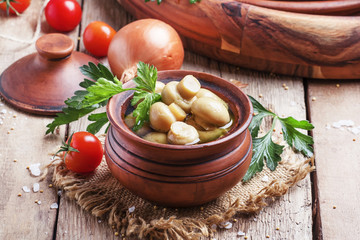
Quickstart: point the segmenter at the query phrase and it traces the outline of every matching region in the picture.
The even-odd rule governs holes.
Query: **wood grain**
[[[295,13],[264,8],[236,1],[228,1],[211,0],[192,5],[185,1],[164,1],[160,6],[153,2],[146,3],[142,0],[118,0],[127,10],[137,18],[153,17],[165,21],[174,27],[183,38],[185,47],[200,54],[229,63],[252,69],[289,75],[324,79],[329,78],[358,78],[360,74],[359,68],[360,64],[359,59],[360,54],[358,38],[360,33],[358,29],[360,22],[360,17],[356,16],[345,17]]]
[[[311,120],[315,126],[313,132],[315,143],[314,147],[315,151],[317,171],[316,171],[318,183],[317,187],[320,200],[319,205],[322,224],[322,229],[323,239],[328,239],[351,238],[360,236],[360,228],[358,223],[360,222],[360,209],[357,207],[360,200],[360,187],[359,183],[360,159],[360,135],[350,131],[350,127],[344,126],[334,128],[334,124],[342,120],[350,120],[354,122],[354,128],[360,129],[360,122],[359,118],[360,106],[359,96],[360,90],[360,83],[358,80],[354,82],[346,81],[334,81],[318,82],[311,79],[308,84],[308,97]]]
[[[50,162],[50,153],[54,151],[54,147],[60,142],[61,138],[57,135],[49,137],[44,137],[45,127],[51,119],[29,115],[11,107],[1,100],[0,105],[0,147],[0,180],[2,184],[0,198],[0,239],[52,239],[53,231],[55,225],[56,209],[51,211],[50,206],[53,202],[57,202],[57,196],[53,189],[49,189],[47,180],[39,184],[44,193],[34,193],[32,190],[33,183],[40,181],[37,178],[31,177],[26,167],[31,164],[38,163],[44,165]],[[12,17],[6,17],[4,13],[0,12],[0,23],[1,27],[0,32],[3,35],[10,36],[25,40],[32,38],[36,22],[35,16],[39,13],[41,6],[41,1],[37,1],[32,3],[30,7],[20,18]],[[0,51],[0,72],[2,72],[14,61],[30,53],[35,51],[34,45],[28,45],[1,38]],[[24,186],[30,187],[31,192],[27,193],[23,192],[22,187]],[[36,204],[34,200],[41,200],[41,205]],[[21,192],[21,197],[17,196]]]

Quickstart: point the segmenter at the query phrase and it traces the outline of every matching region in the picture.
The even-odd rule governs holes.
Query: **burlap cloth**
[[[128,236],[134,235],[141,239],[198,239],[202,236],[211,236],[215,225],[220,226],[233,218],[236,214],[245,213],[256,213],[266,206],[268,202],[286,193],[290,187],[307,176],[314,168],[313,159],[306,159],[301,154],[295,153],[291,148],[286,148],[282,155],[282,160],[273,173],[265,167],[263,171],[246,183],[240,182],[234,187],[216,200],[198,207],[176,209],[159,206],[142,199],[133,194],[123,187],[111,174],[104,159],[101,164],[93,174],[86,176],[78,175],[67,170],[62,162],[58,162],[52,165],[53,169],[53,184],[64,191],[65,195],[68,199],[73,200],[85,210],[95,216],[107,221],[110,226],[121,235]]]

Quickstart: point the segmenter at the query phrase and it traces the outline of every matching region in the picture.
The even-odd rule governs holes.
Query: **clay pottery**
[[[211,90],[229,104],[230,110],[234,116],[234,123],[228,134],[214,141],[193,145],[178,145],[162,144],[146,141],[135,134],[124,122],[124,117],[132,111],[130,103],[133,93],[132,91],[123,92],[111,98],[107,106],[107,113],[111,125],[106,137],[105,148],[106,161],[114,177],[118,179],[120,183],[134,193],[143,198],[161,205],[175,207],[185,207],[203,204],[218,197],[238,183],[245,174],[251,161],[252,151],[252,142],[248,127],[252,118],[253,109],[248,97],[237,87],[228,81],[212,75],[200,72],[178,70],[158,72],[158,80],[166,83],[170,81],[179,81],[186,75],[190,74],[195,76],[204,88]],[[134,87],[134,82],[127,82],[124,87]]]
[[[359,45],[360,31],[358,31],[360,23],[360,0],[354,0],[297,0],[205,0],[191,5],[188,0],[164,1],[159,5],[154,1],[145,2],[144,0],[117,0],[124,8],[137,19],[153,18],[161,20],[171,25],[181,36],[185,48],[202,55],[224,62],[255,70],[308,78],[329,79],[359,79],[360,73],[360,56]]]
[[[62,111],[62,108],[67,105],[63,102],[72,96],[76,90],[81,90],[79,84],[85,77],[80,71],[79,67],[90,62],[97,64],[98,60],[83,53],[74,51],[74,44],[71,38],[63,34],[55,33],[43,35],[36,42],[36,46],[37,52],[24,57],[15,62],[6,69],[0,76],[0,93],[7,102],[25,111],[32,113],[46,115],[54,115]]]

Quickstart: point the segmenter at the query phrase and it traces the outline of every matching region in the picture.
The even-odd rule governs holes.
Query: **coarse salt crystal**
[[[57,193],[58,196],[61,196],[62,194],[62,190],[59,190]]]
[[[36,202],[38,203],[36,204],[41,205],[41,201],[40,200]]]
[[[34,176],[40,176],[41,172],[39,166],[40,168],[40,163],[34,163],[36,164],[31,164],[29,167],[30,173]]]
[[[7,112],[7,110],[6,109],[2,109],[0,112],[0,114],[6,114]]]
[[[360,133],[360,126],[356,127],[348,128],[349,131],[356,135]]]
[[[133,206],[128,209],[129,213],[131,213],[135,211],[135,206]]]
[[[224,224],[224,228],[227,229],[231,229],[233,224],[230,222],[225,222]]]
[[[335,122],[331,125],[335,128],[347,127],[351,127],[354,126],[354,122],[351,120],[340,120],[337,122]]]
[[[263,182],[268,182],[269,181],[269,177],[266,175],[264,175],[261,180]]]
[[[52,203],[50,207],[50,209],[57,209],[58,208],[58,204],[56,203]]]
[[[40,187],[39,183],[34,183],[33,186],[33,192],[35,192],[35,193],[39,191]]]
[[[26,186],[23,186],[22,189],[24,192],[29,193],[30,192],[30,188]]]
[[[238,237],[245,236],[245,233],[241,231],[238,231],[237,234]]]

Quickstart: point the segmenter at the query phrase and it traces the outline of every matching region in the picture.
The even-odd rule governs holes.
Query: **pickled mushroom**
[[[164,144],[166,144],[168,143],[167,139],[167,135],[166,133],[158,132],[151,132],[147,134],[142,138],[148,141]]]
[[[208,123],[213,124],[218,127],[222,126],[226,124],[230,121],[230,115],[227,108],[219,101],[216,100],[212,98],[206,97],[201,97],[194,101],[191,107],[191,112],[197,117],[194,119],[198,118]]]
[[[197,131],[194,127],[183,122],[177,121],[172,124],[168,133],[167,138],[168,136],[168,140],[171,144],[182,145],[188,145],[197,143],[200,139],[199,140],[199,135]]]
[[[180,94],[184,99],[189,100],[193,98],[197,93],[200,90],[201,86],[200,82],[193,76],[191,75],[186,75],[179,83],[177,86],[177,89]]]
[[[175,103],[181,107],[186,113],[189,113],[191,108],[192,103],[196,100],[196,97],[194,97],[188,100],[183,98],[180,94],[177,89],[179,82],[174,81],[170,81],[172,82],[167,83],[163,89],[161,93],[162,100],[165,104],[170,105],[171,103]]]
[[[165,84],[159,81],[156,81],[155,89],[155,93],[161,94],[162,91],[165,86]]]
[[[207,89],[203,88],[202,88],[197,92],[196,96],[197,98],[206,97],[212,98],[223,103],[226,107],[227,108],[228,108],[228,104],[222,99],[214,93],[211,91]]]
[[[161,97],[163,102],[168,105],[169,105],[179,99],[183,99],[182,98],[177,90],[177,86],[179,82],[174,81],[170,81],[172,82],[167,83],[163,89],[161,93]]]
[[[165,103],[161,102],[155,102],[150,108],[149,116],[150,120],[150,126],[154,129],[160,132],[168,132],[172,123],[176,122],[176,118],[175,117],[172,113],[169,108]]]
[[[175,117],[177,121],[183,121],[186,117],[186,113],[180,106],[175,103],[171,103],[168,107]]]

